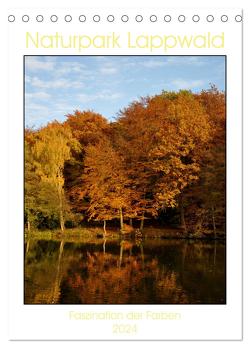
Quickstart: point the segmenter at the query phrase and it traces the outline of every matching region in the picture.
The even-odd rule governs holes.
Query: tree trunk
[[[120,228],[122,232],[124,227],[123,222],[123,215],[122,208],[119,209],[120,217]]]
[[[140,222],[140,231],[143,231],[144,225],[144,214],[143,212],[142,218]]]
[[[213,226],[214,236],[215,240],[217,236],[216,234],[216,230],[215,217],[215,210],[213,205],[212,208],[212,218]]]
[[[186,234],[187,232],[187,231],[185,219],[184,209],[183,202],[183,198],[181,194],[180,196],[179,202],[180,210],[180,218],[181,222],[180,227],[181,228],[183,229]]]
[[[131,218],[130,217],[129,222],[130,226],[133,227],[133,219]]]
[[[60,227],[62,232],[64,232],[65,228],[64,222],[63,205],[63,189],[60,185],[58,188],[59,203],[60,219]]]
[[[104,220],[103,223],[104,236],[106,236],[106,220]]]
[[[63,212],[61,209],[60,211],[60,224],[61,230],[63,233],[65,229],[64,220]]]

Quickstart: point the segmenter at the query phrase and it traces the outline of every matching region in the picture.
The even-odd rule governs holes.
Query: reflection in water
[[[225,247],[220,241],[211,242],[175,240],[151,240],[141,241],[123,240],[119,242],[109,241],[105,239],[98,244],[90,243],[71,243],[48,241],[41,241],[29,240],[26,245],[25,268],[25,303],[44,303],[51,304],[55,303],[82,304],[185,304],[203,303],[220,304],[225,303]]]
[[[56,303],[59,301],[60,295],[60,288],[61,278],[62,276],[60,271],[61,267],[61,261],[64,245],[64,241],[61,241],[59,251],[58,261],[57,266],[55,280],[52,293],[51,303]]]

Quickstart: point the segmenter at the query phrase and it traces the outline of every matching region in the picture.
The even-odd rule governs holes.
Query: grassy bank
[[[58,240],[59,241],[63,239],[68,242],[74,242],[78,241],[89,242],[93,242],[97,243],[102,241],[103,237],[103,230],[100,228],[74,228],[70,229],[66,229],[64,233],[61,232],[61,230],[50,230],[40,231],[42,230],[25,231],[25,239],[53,240]],[[161,228],[156,228],[146,227],[143,231],[143,238],[146,239],[215,239],[215,236],[213,232],[205,232],[201,234],[190,234],[188,235],[179,229]],[[125,237],[120,235],[120,233],[118,229],[114,230],[109,230],[106,235],[107,240],[114,240],[122,238],[125,238]],[[225,234],[221,232],[217,232],[216,239],[225,239]],[[134,237],[134,235],[130,235],[126,237],[127,238]]]

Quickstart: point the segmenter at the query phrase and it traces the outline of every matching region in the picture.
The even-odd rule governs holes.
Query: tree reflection
[[[35,240],[26,245],[25,264],[25,303],[48,304],[60,303],[61,286],[61,282],[63,275],[65,272],[65,263],[62,268],[63,251],[65,243],[63,239],[60,243],[54,243],[54,245],[45,252],[43,249],[43,243],[39,245],[39,242]]]
[[[177,277],[176,272],[161,268],[156,257],[151,258],[147,257],[145,261],[142,243],[136,244],[131,241],[125,240],[120,241],[119,260],[116,255],[110,253],[96,252],[87,252],[85,260],[81,264],[73,262],[70,268],[74,268],[74,273],[70,272],[64,279],[64,290],[67,294],[64,304],[69,301],[73,292],[77,297],[79,302],[88,304],[99,303],[119,304],[132,303],[156,303],[156,298],[159,303],[187,303],[188,301],[185,292],[177,282]]]
[[[119,244],[105,239],[99,244],[83,244],[59,242],[51,242],[30,240],[26,246],[25,261],[25,303],[42,303],[53,304],[57,303],[84,304],[154,304],[217,303],[225,303],[225,271],[224,246],[217,243],[167,241],[159,243],[159,241],[121,240]]]

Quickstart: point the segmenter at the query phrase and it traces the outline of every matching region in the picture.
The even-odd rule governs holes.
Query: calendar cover
[[[98,9],[84,8],[84,3],[80,9],[10,9],[6,19],[8,31],[9,95],[9,119],[13,144],[10,150],[10,193],[13,213],[10,223],[10,340],[240,340],[242,336],[241,170],[242,106],[242,29],[243,17],[241,9],[179,9],[169,8]]]

